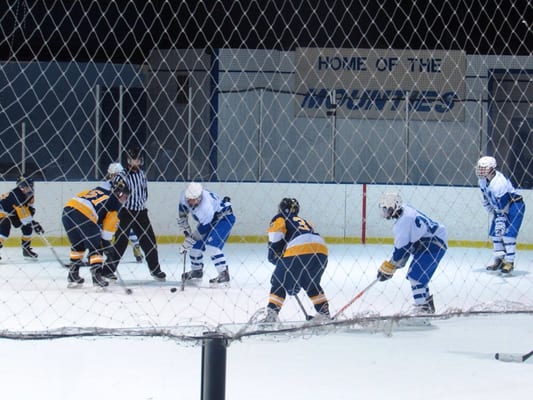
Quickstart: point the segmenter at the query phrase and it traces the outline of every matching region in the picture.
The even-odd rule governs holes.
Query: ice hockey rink
[[[519,250],[514,276],[505,278],[484,271],[483,264],[490,259],[490,249],[450,248],[431,284],[438,314],[479,311],[473,315],[434,319],[430,327],[362,326],[306,331],[302,334],[280,335],[257,335],[230,342],[227,351],[226,398],[235,400],[283,398],[372,399],[478,399],[529,398],[532,387],[533,357],[526,361],[506,363],[495,359],[496,352],[524,354],[533,349],[533,316],[519,310],[532,308],[533,252]],[[187,285],[182,292],[178,280],[184,264],[176,245],[159,245],[162,267],[169,276],[165,284],[152,281],[144,264],[135,263],[129,248],[119,269],[125,285],[134,291],[128,296],[122,286],[115,284],[105,291],[93,288],[89,282],[79,289],[66,289],[66,272],[48,247],[36,247],[41,259],[37,262],[22,260],[19,247],[2,249],[0,314],[4,337],[14,332],[54,332],[76,328],[132,329],[149,331],[155,327],[198,326],[205,330],[231,328],[233,323],[244,323],[254,311],[266,305],[272,266],[266,262],[266,246],[262,244],[230,244],[225,248],[232,275],[231,287],[210,288],[206,281],[216,273],[207,261],[203,284]],[[201,387],[201,346],[164,336],[90,336],[39,340],[3,339],[0,343],[2,358],[2,397],[8,399],[199,399]],[[331,245],[329,265],[322,282],[334,313],[374,279],[376,267],[389,256],[390,245]],[[399,270],[392,280],[374,285],[342,315],[341,319],[369,313],[388,315],[407,312],[411,306],[409,283],[404,279],[406,270]],[[305,320],[304,316],[295,299],[288,298],[279,318],[286,321]],[[67,260],[68,248],[56,247],[59,258]],[[514,310],[518,313],[483,314],[485,310]],[[304,308],[311,314],[311,304],[300,294]],[[91,278],[87,268],[80,273],[88,282]]]

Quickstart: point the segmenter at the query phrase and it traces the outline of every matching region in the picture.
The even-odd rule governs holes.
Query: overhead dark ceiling
[[[525,0],[453,0],[354,1],[344,0],[302,1],[275,0],[253,1],[214,0],[210,1],[169,1],[127,0],[122,1],[36,0],[1,1],[0,26],[1,30],[0,57],[4,60],[36,60],[119,62],[143,63],[153,48],[257,48],[291,50],[300,47],[391,48],[464,50],[469,54],[503,54],[530,55],[532,39],[531,29],[532,11],[530,2]]]

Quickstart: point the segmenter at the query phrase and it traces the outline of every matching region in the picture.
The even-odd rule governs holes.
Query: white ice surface
[[[496,352],[526,353],[533,348],[533,316],[529,314],[499,314],[434,320],[432,329],[410,330],[393,328],[391,333],[358,328],[296,338],[280,336],[246,338],[231,343],[227,350],[226,399],[421,399],[529,399],[533,388],[533,357],[524,363],[504,363],[493,359]],[[151,282],[145,265],[130,262],[131,250],[127,253],[120,271],[127,285],[135,291],[128,297],[118,285],[103,293],[86,284],[84,289],[66,290],[66,271],[60,268],[48,248],[37,247],[41,259],[37,263],[22,261],[20,249],[4,248],[0,268],[0,321],[3,332],[39,332],[67,327],[135,328],[139,329],[200,323],[209,328],[227,322],[244,322],[250,314],[267,303],[271,266],[264,261],[265,246],[229,244],[226,252],[232,271],[231,288],[186,287],[181,293],[177,279],[183,266],[174,246],[160,246],[162,268],[169,274],[169,282],[161,284]],[[90,337],[32,341],[4,339],[0,341],[2,399],[200,399],[201,365],[201,348],[163,338],[133,337]],[[486,273],[481,266],[490,259],[490,250],[455,248],[449,250],[431,284],[438,312],[498,309],[503,310],[533,309],[533,252],[519,251],[516,274],[509,279]],[[375,277],[375,269],[391,249],[387,246],[339,246],[331,246],[330,264],[322,282],[334,312]],[[409,285],[401,270],[391,281],[377,284],[346,312],[347,317],[365,313],[392,314],[407,312],[411,304]],[[288,297],[281,318],[288,320],[303,319],[295,300]],[[214,268],[207,262],[205,280],[214,275]],[[57,248],[58,254],[66,259],[68,248]],[[309,313],[312,305],[300,295]],[[168,289],[178,285],[178,291],[172,294]],[[88,280],[88,269],[81,273]]]

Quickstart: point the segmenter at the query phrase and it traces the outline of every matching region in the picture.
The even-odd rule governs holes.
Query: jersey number
[[[303,219],[299,217],[293,217],[292,220],[297,223],[298,227],[298,230],[301,232],[311,232],[313,229],[308,222]]]
[[[438,228],[439,225],[428,217],[422,214],[419,214],[415,219],[415,223],[418,228],[420,228],[423,223],[426,227],[428,233],[434,234]]]

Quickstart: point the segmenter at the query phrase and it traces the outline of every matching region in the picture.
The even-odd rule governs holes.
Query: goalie
[[[482,204],[492,217],[492,219],[489,229],[489,235],[493,244],[494,260],[492,264],[485,268],[490,271],[499,271],[504,275],[510,274],[514,268],[514,264],[517,238],[522,222],[525,211],[525,205],[521,195],[519,195],[508,178],[507,178],[500,172],[496,170],[497,165],[495,157],[485,156],[479,159],[476,166],[476,174],[479,180],[479,185],[482,195]]]
[[[435,310],[433,297],[429,292],[428,284],[447,249],[447,231],[445,227],[409,205],[404,205],[398,193],[385,193],[380,197],[379,206],[382,217],[388,220],[395,220],[393,229],[394,243],[394,248],[391,259],[382,263],[378,270],[377,277],[378,281],[385,281],[391,278],[396,270],[405,266],[410,256],[414,256],[408,268],[406,278],[409,280],[415,304],[414,314],[433,314]]]

